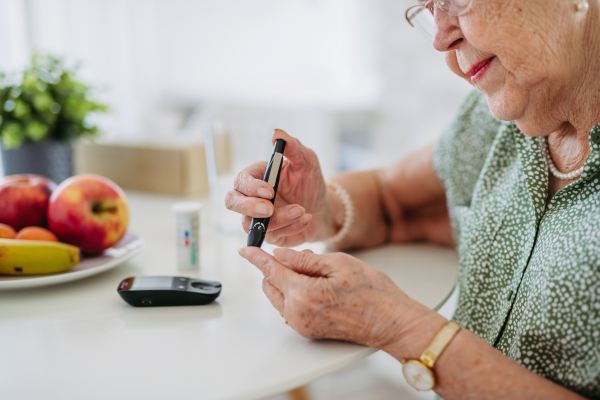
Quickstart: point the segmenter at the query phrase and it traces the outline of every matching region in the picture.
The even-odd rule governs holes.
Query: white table
[[[245,244],[245,236],[225,237],[215,234],[209,223],[208,207],[203,213],[201,268],[200,272],[178,272],[175,267],[173,221],[169,206],[180,199],[129,193],[132,212],[132,229],[146,239],[146,248],[140,256],[112,271],[77,282],[36,290],[0,293],[0,400],[55,399],[59,400],[154,399],[256,399],[292,389],[344,367],[373,353],[374,349],[347,343],[307,340],[288,327],[261,291],[262,276],[257,269],[239,256],[236,250]],[[452,290],[456,278],[457,258],[453,250],[426,245],[386,246],[355,254],[371,265],[384,271],[409,295],[432,308],[438,306]],[[217,301],[206,307],[135,308],[124,303],[116,293],[117,285],[124,277],[140,274],[184,275],[222,281],[223,292]]]

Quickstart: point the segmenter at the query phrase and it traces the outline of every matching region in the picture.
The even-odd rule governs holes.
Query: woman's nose
[[[435,49],[439,51],[444,52],[455,49],[455,45],[461,40],[464,39],[462,32],[459,26],[458,17],[452,16],[436,7],[434,11],[434,20],[435,24],[434,29],[434,39],[433,44]]]

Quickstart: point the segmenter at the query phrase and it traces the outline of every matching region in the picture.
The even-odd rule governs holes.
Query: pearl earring
[[[589,8],[589,3],[585,0],[581,0],[577,5],[577,11],[582,12],[586,12]]]

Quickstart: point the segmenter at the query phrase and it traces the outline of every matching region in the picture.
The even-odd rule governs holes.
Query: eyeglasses
[[[419,0],[419,4],[409,7],[406,11],[405,16],[408,23],[413,27],[415,27],[431,40],[433,40],[434,28],[434,20],[433,16],[435,7],[447,13],[452,16],[460,16],[466,13],[469,9],[473,1],[474,0]]]

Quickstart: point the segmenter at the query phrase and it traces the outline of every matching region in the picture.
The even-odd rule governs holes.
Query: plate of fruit
[[[58,187],[50,180],[40,175],[11,175],[0,180],[0,291],[26,289],[58,284],[85,278],[115,268],[141,252],[144,240],[134,233],[127,230],[129,211],[125,194],[114,182],[98,175],[87,174],[75,176],[64,181]]]

